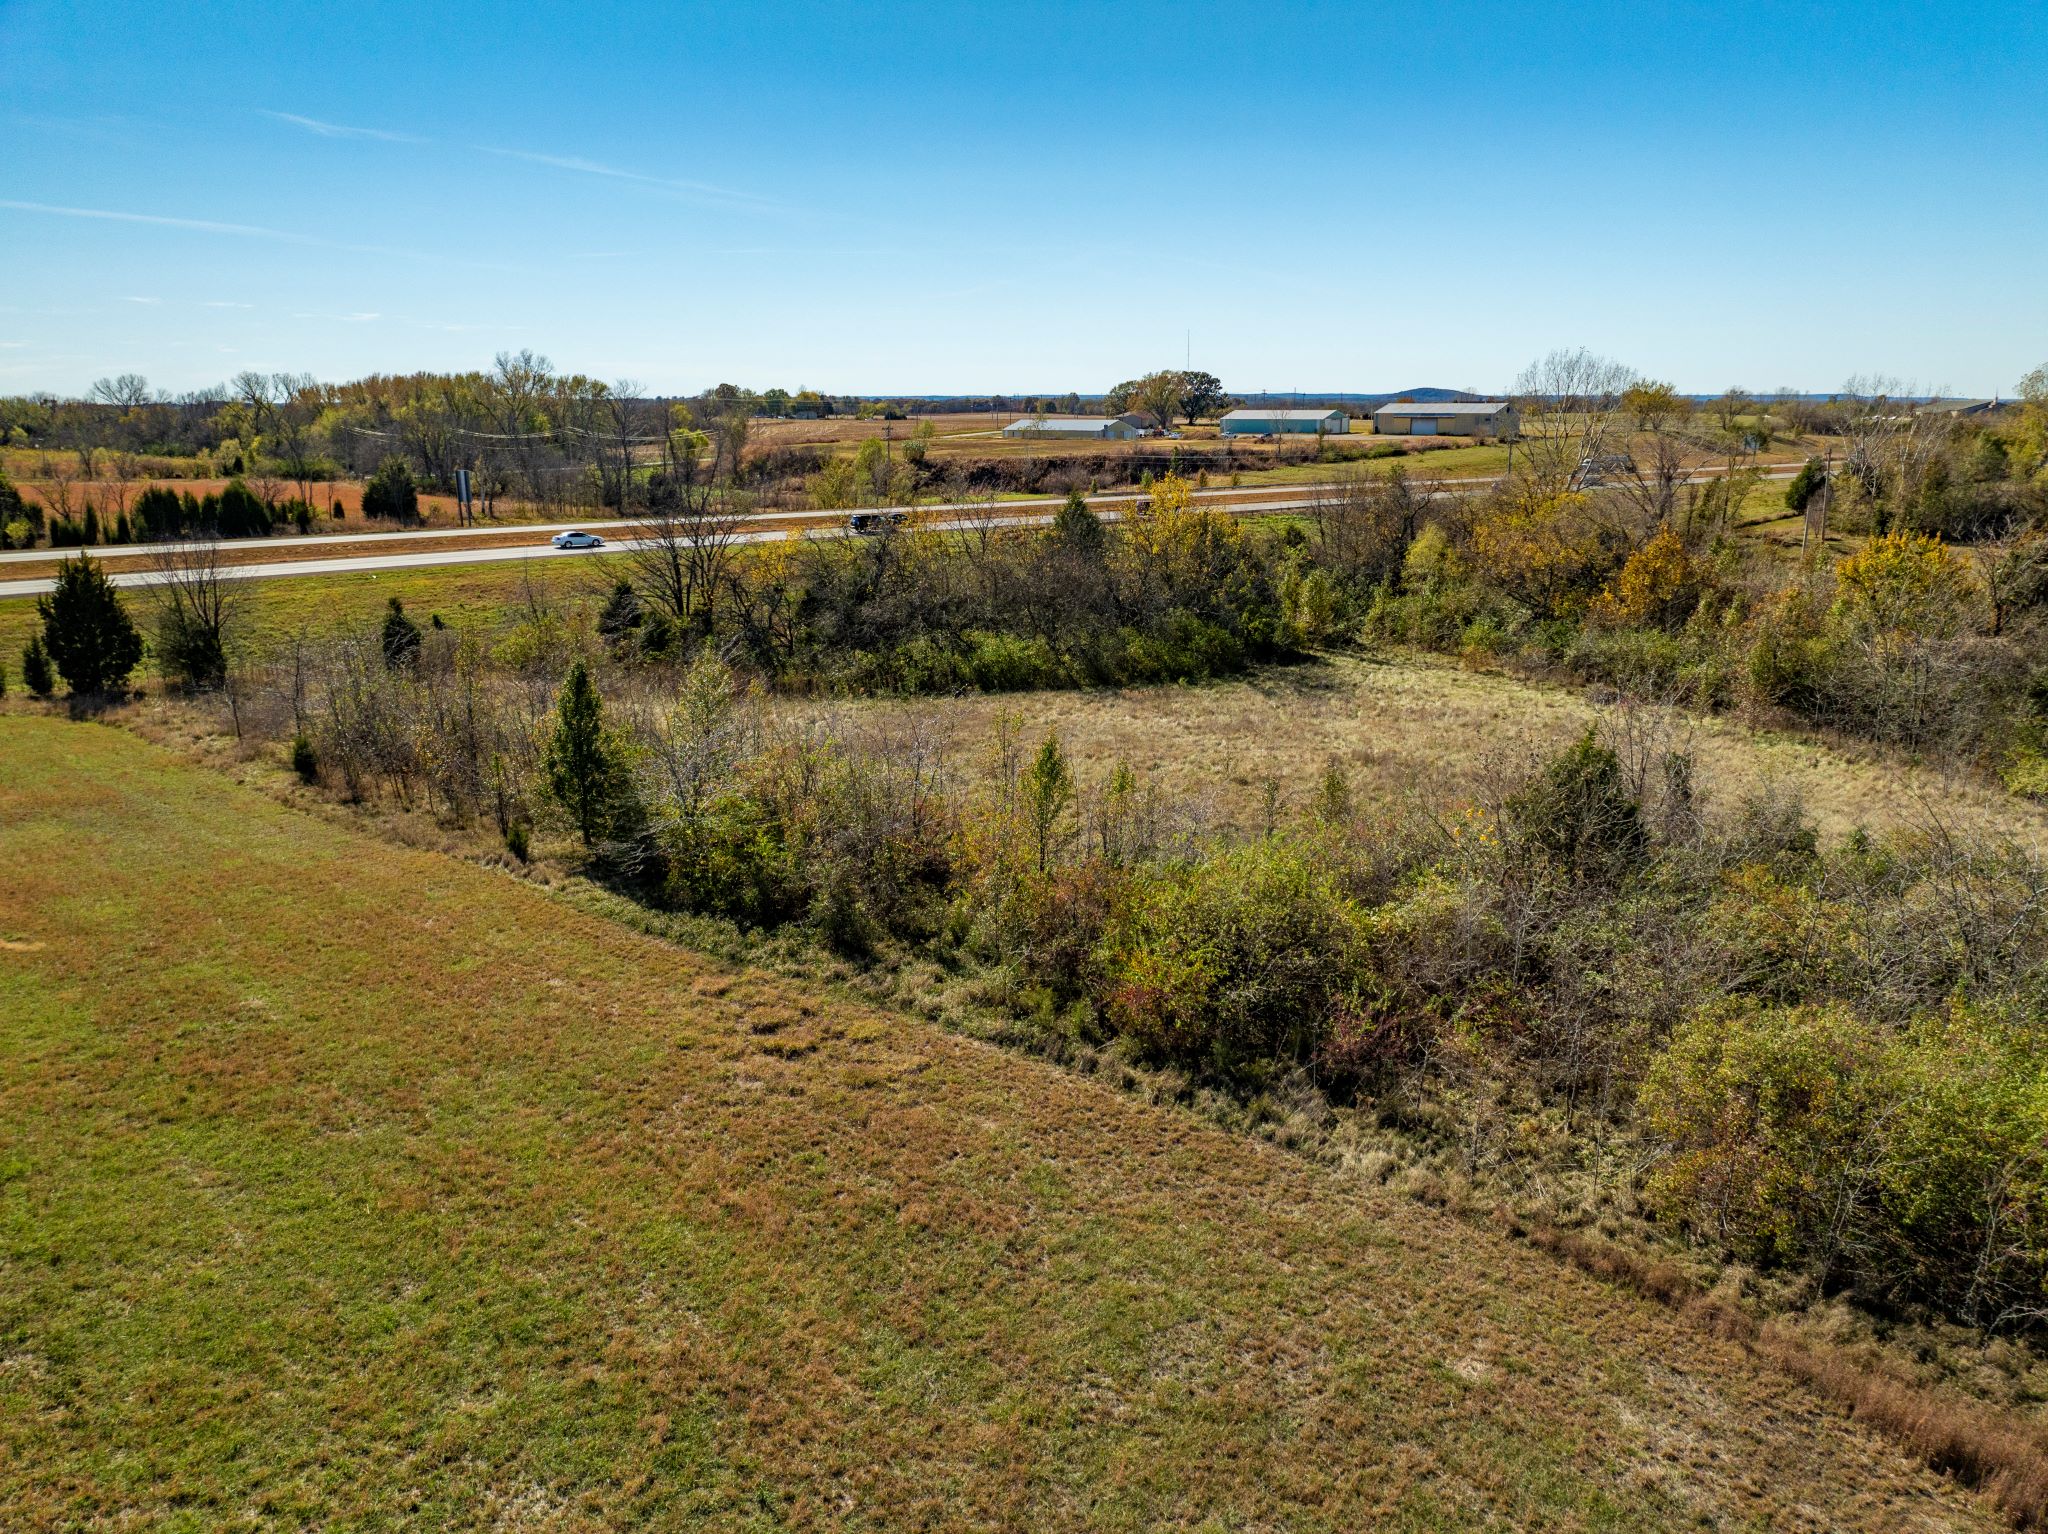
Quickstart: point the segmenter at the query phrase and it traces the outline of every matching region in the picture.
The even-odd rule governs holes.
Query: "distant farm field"
[[[1039,1064],[794,984],[722,968],[578,911],[504,874],[374,840],[108,728],[12,714],[0,724],[0,1406],[0,1499],[9,1529],[270,1527],[492,1529],[1989,1529],[1987,1508],[1893,1453],[1730,1345],[1534,1252],[1388,1192]]]

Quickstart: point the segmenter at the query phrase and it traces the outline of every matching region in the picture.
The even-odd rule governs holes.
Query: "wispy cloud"
[[[685,178],[669,178],[618,167],[576,156],[566,156],[488,146],[478,146],[484,153],[577,174],[612,179],[655,188],[699,200],[768,210],[779,206],[774,200],[714,184]]]
[[[415,135],[381,129],[332,123],[296,114],[259,109],[262,115],[326,138],[375,140],[384,142],[416,144],[428,141]]]
[[[293,319],[323,320],[341,323],[359,324],[375,321],[383,317],[379,312],[369,311],[359,311],[345,314],[333,314],[317,312],[297,312],[292,315]]]
[[[581,157],[476,144],[474,151],[569,173],[627,182],[708,203],[765,211],[783,208],[776,200],[709,182],[651,174]],[[322,137],[423,145],[435,142],[425,136],[383,129],[336,123],[293,113],[258,108],[260,115]]]
[[[0,209],[4,209],[88,220],[109,221],[189,230],[198,232],[277,241],[302,246],[343,251],[354,254],[389,256],[480,270],[523,271],[521,267],[405,248],[337,242],[263,226],[118,210],[86,208],[0,198]]]
[[[255,306],[250,303],[237,301],[203,301],[201,306],[213,309],[251,309]]]
[[[322,243],[305,236],[261,226],[128,211],[86,208],[0,198],[0,208],[74,218],[131,223],[307,244]]]
[[[160,297],[149,296],[123,295],[121,301],[132,304],[143,305],[159,305],[161,301]]]

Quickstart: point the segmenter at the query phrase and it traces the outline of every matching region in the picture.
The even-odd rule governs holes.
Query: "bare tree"
[[[1398,467],[1390,476],[1368,475],[1354,470],[1315,491],[1310,512],[1321,561],[1332,571],[1353,584],[1368,585],[1394,573],[1418,529],[1428,503]]]
[[[149,588],[156,611],[157,654],[169,680],[192,690],[220,690],[227,686],[233,649],[238,635],[242,587],[222,558],[222,544],[213,537],[197,537],[166,545],[152,556],[152,576]]]
[[[1579,488],[1590,463],[1598,459],[1618,431],[1618,409],[1622,395],[1637,376],[1628,367],[1582,349],[1553,351],[1524,369],[1514,387],[1523,418],[1524,470],[1538,495],[1554,495]]]
[[[623,379],[609,386],[595,386],[592,415],[597,424],[592,440],[601,501],[625,514],[630,508],[635,486],[635,466],[640,446],[663,444],[659,405],[644,398],[641,383]]]
[[[668,614],[682,634],[712,632],[719,595],[730,582],[734,557],[742,539],[744,516],[733,493],[721,487],[681,485],[670,479],[634,531],[629,554],[634,588]]]
[[[1911,401],[1912,386],[1890,377],[1857,375],[1846,382],[1840,401],[1840,428],[1846,440],[1843,473],[1854,477],[1862,495],[1873,507],[1880,523],[1909,508],[1918,498],[1932,465],[1950,443],[1956,424],[1951,416],[1920,411]]]
[[[88,397],[93,400],[124,411],[150,403],[153,397],[145,377],[139,374],[127,373],[116,377],[98,379],[90,388]]]

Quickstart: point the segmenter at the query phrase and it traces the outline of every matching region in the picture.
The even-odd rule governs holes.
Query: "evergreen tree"
[[[404,612],[400,599],[394,596],[389,599],[387,613],[383,621],[381,636],[382,652],[387,665],[395,669],[412,664],[417,660],[422,641],[421,629]]]
[[[226,485],[220,496],[217,514],[218,533],[223,538],[240,538],[268,536],[273,527],[269,507],[238,478]]]
[[[1810,457],[1787,487],[1785,493],[1785,503],[1791,510],[1803,512],[1826,482],[1826,475],[1823,463],[1819,458]]]
[[[1100,519],[1089,507],[1081,491],[1077,489],[1070,491],[1065,502],[1055,516],[1052,526],[1053,537],[1057,543],[1078,553],[1093,555],[1100,553],[1104,540],[1104,530]]]
[[[43,622],[43,641],[51,661],[74,694],[99,695],[123,686],[142,656],[142,638],[102,568],[84,555],[60,563],[53,592],[38,598],[38,612]]]
[[[23,683],[37,697],[48,698],[54,690],[55,679],[49,656],[39,633],[31,637],[23,652]]]
[[[366,518],[384,518],[404,523],[418,521],[417,489],[410,467],[402,458],[387,458],[366,485],[363,496],[363,513]]]
[[[152,542],[178,537],[183,531],[185,524],[184,504],[177,492],[166,487],[153,485],[142,491],[135,504],[133,522],[142,537]]]
[[[603,724],[602,701],[585,662],[578,660],[572,668],[559,695],[556,724],[546,748],[544,768],[548,793],[569,813],[587,847],[619,825],[632,799],[624,754]]]

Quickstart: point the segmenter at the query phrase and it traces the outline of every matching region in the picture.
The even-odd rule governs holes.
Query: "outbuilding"
[[[1003,428],[1003,436],[1010,438],[1067,438],[1105,440],[1131,440],[1141,435],[1140,429],[1122,417],[1071,417],[1035,416],[1018,419]]]
[[[1509,401],[1453,402],[1394,401],[1380,407],[1373,414],[1375,433],[1382,435],[1454,435],[1485,439],[1513,439],[1519,435],[1519,413]]]
[[[1343,409],[1280,409],[1241,407],[1225,413],[1220,422],[1220,433],[1226,436],[1243,435],[1296,434],[1312,435],[1319,432],[1334,435],[1346,434],[1350,428],[1350,417]]]

